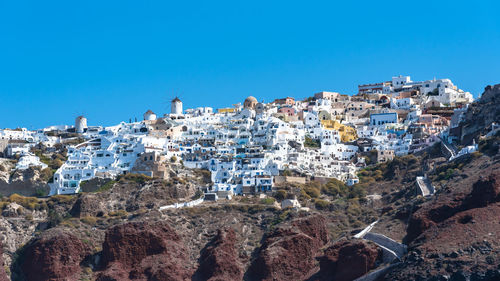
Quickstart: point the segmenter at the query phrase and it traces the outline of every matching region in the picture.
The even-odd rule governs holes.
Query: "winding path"
[[[416,181],[419,188],[421,192],[424,197],[428,196],[432,196],[435,192],[435,189],[431,182],[428,178],[420,176],[417,176]]]
[[[392,239],[384,235],[376,233],[370,233],[370,232],[378,221],[376,221],[369,225],[359,233],[353,236],[354,238],[363,239],[374,242],[376,244],[383,250],[384,258],[383,256],[384,262],[391,262],[396,259],[400,260],[406,254],[407,250],[407,246]]]

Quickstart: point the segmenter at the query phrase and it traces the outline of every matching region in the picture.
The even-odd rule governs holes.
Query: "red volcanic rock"
[[[456,214],[474,208],[486,207],[489,204],[500,201],[500,177],[499,173],[494,172],[486,178],[481,178],[472,184],[472,188],[469,187],[470,193],[466,196],[460,193],[455,195],[451,200],[445,201],[436,200],[433,204],[419,210],[413,214],[409,221],[406,239],[406,242],[410,242],[414,240],[426,230],[439,223],[445,221]]]
[[[202,252],[200,259],[200,265],[196,275],[197,279],[214,281],[233,280],[235,281],[243,279],[243,268],[238,258],[235,246],[236,239],[236,235],[233,229],[230,228],[220,229],[213,240]]]
[[[416,213],[414,214],[413,214],[408,223],[407,233],[406,238],[405,238],[407,242],[415,240],[415,239],[427,229],[436,224],[432,220],[427,217],[427,214],[423,213]]]
[[[491,174],[488,178],[482,178],[477,181],[474,185],[471,193],[464,204],[468,209],[478,207],[484,207],[491,203],[495,202],[500,201],[500,172],[495,174]]]
[[[459,213],[440,223],[436,224],[424,231],[418,239],[410,245],[410,254],[405,259],[402,265],[397,267],[386,276],[384,280],[446,280],[434,277],[448,275],[452,272],[462,272],[467,276],[477,273],[483,274],[489,271],[498,273],[498,266],[500,262],[500,219],[498,215],[500,211],[500,203],[494,203],[482,208],[475,208]],[[476,279],[470,278],[470,280],[499,280],[497,274],[494,278]],[[449,280],[468,280],[469,278],[451,279]]]
[[[314,243],[318,243],[314,246],[319,247],[325,245],[328,241],[328,232],[326,226],[326,219],[322,216],[318,215],[316,216],[308,217],[304,219],[299,219],[292,222],[292,226],[297,228],[302,232],[312,238]]]
[[[97,280],[186,280],[190,279],[191,271],[187,266],[188,262],[184,247],[180,238],[168,224],[164,222],[133,222],[115,226],[107,231],[103,246],[102,265],[105,270],[99,274]]]
[[[320,248],[328,242],[326,223],[324,217],[317,215],[310,216],[293,221],[290,226],[284,226],[277,229],[267,236],[261,248],[258,256],[252,265],[251,273],[257,280],[271,280],[275,281],[284,280],[303,280],[312,275],[317,268],[315,258],[319,253]]]
[[[9,280],[5,271],[4,267],[3,252],[2,248],[3,246],[1,242],[0,243],[0,281],[7,281]]]
[[[350,281],[362,276],[372,269],[376,268],[376,262],[381,256],[382,252],[378,247],[361,240],[352,241],[348,241],[339,241],[325,250],[324,256],[320,258],[320,271],[318,274],[321,280]]]
[[[25,249],[21,265],[21,269],[26,279],[30,281],[54,280],[79,280],[81,271],[80,264],[89,252],[88,247],[80,241],[80,239],[72,234],[58,230],[46,233],[39,238],[31,242]]]

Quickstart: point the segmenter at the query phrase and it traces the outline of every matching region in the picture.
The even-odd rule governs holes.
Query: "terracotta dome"
[[[255,108],[255,106],[258,102],[256,98],[252,96],[250,96],[246,98],[243,105],[244,105],[244,108],[251,108],[251,109]]]

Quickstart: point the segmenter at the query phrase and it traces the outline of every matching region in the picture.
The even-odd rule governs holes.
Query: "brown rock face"
[[[79,280],[81,269],[80,264],[89,252],[88,247],[79,240],[79,238],[69,233],[57,230],[53,232],[43,234],[43,236],[31,242],[25,250],[22,258],[21,267],[22,272],[27,280],[31,281],[60,280]]]
[[[191,278],[191,270],[187,268],[188,260],[180,237],[165,222],[133,222],[115,226],[107,231],[103,246],[102,265],[105,270],[99,275],[97,280],[187,280]]]
[[[71,210],[70,209],[70,213],[73,217],[96,216],[101,216],[105,213],[105,209],[100,201],[100,198],[95,194],[81,194],[74,204]]]
[[[500,175],[498,172],[494,172],[485,178],[481,178],[473,184],[468,195],[458,194],[452,200],[441,202],[438,200],[433,205],[415,212],[409,221],[408,231],[406,241],[410,242],[414,240],[426,230],[439,223],[443,222],[458,213],[471,209],[485,207],[489,204],[500,201]]]
[[[376,266],[376,261],[382,254],[380,250],[377,246],[367,243],[361,240],[354,241],[340,241],[326,249],[324,256],[320,258],[320,272],[316,275],[320,278],[316,280],[324,280],[347,281],[353,280],[365,274]]]
[[[465,209],[475,208],[480,207],[484,207],[491,203],[495,202],[500,201],[500,173],[492,174],[487,178],[483,178],[478,180],[473,186],[472,192],[465,201],[464,204]]]
[[[318,215],[298,219],[292,222],[290,226],[278,228],[267,237],[261,247],[258,257],[252,265],[250,272],[253,278],[260,280],[303,280],[311,276],[316,267],[315,258],[319,253],[320,248],[328,242],[328,238],[325,218]]]
[[[451,276],[449,280],[499,280],[500,248],[500,219],[498,215],[500,211],[500,163],[488,156],[483,156],[465,165],[461,172],[461,177],[451,179],[433,199],[426,202],[414,213],[409,223],[407,240],[409,252],[403,259],[402,263],[391,270],[384,280],[445,280],[444,276]]]
[[[498,266],[500,262],[500,220],[498,216],[500,212],[500,203],[495,203],[482,208],[474,208],[457,214],[442,222],[435,225],[424,231],[420,237],[411,244],[410,253],[405,259],[403,263],[387,275],[384,280],[446,280],[431,277],[450,275],[450,272],[460,272],[466,276],[477,274],[483,275],[489,271],[495,277],[471,279],[472,280],[499,280]],[[449,280],[469,280],[468,278],[456,279],[452,278]]]
[[[460,135],[462,144],[469,144],[482,132],[493,122],[500,122],[500,107],[498,106],[500,103],[500,83],[495,85],[486,87],[484,92],[479,100],[471,104],[470,105],[461,124],[462,129]]]
[[[235,248],[236,235],[233,229],[229,228],[224,228],[226,229],[219,230],[217,234],[202,252],[200,259],[200,265],[194,279],[199,280],[221,281],[226,280],[233,280],[235,281],[243,279],[243,269]]]
[[[5,271],[4,267],[3,252],[3,246],[1,242],[0,243],[0,281],[7,281],[9,280]]]

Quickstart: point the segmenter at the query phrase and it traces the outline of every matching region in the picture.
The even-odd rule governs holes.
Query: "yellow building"
[[[221,113],[234,113],[238,110],[235,108],[221,108],[216,110],[218,111],[216,112]]]
[[[321,123],[324,128],[330,130],[334,130],[338,131],[342,142],[351,142],[357,139],[357,135],[355,129],[349,126],[344,125],[336,121],[332,120],[321,120]]]

